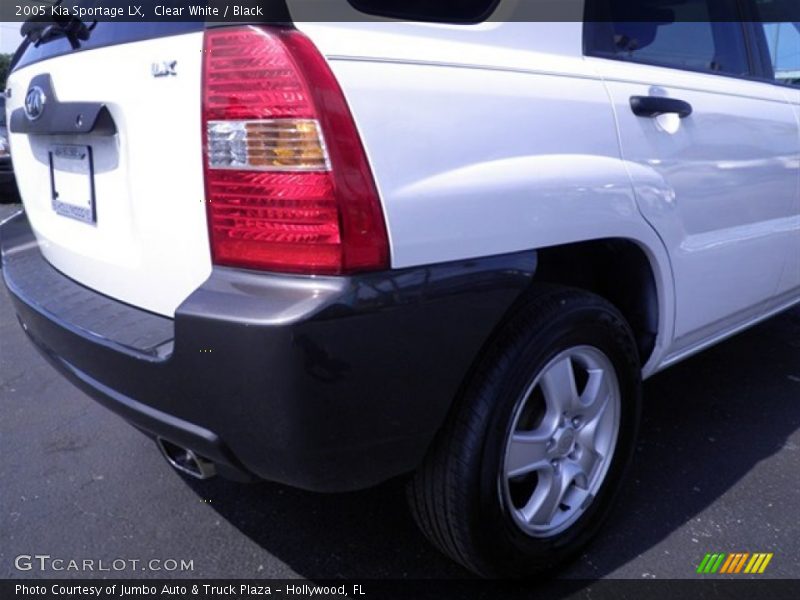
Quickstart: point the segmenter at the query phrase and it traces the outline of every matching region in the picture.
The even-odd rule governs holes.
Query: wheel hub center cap
[[[557,454],[563,455],[570,452],[575,442],[576,436],[575,431],[571,429],[564,429],[556,443],[555,450]]]

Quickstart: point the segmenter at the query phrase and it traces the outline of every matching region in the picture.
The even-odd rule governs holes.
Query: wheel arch
[[[642,364],[646,363],[654,352],[659,332],[660,310],[658,292],[655,275],[648,257],[638,244],[623,238],[611,238],[545,248],[538,252],[538,267],[531,286],[540,282],[577,288],[597,294],[613,304],[627,320],[633,331]]]
[[[528,288],[508,311],[508,319],[543,285],[555,285],[579,289],[596,294],[614,305],[626,319],[633,331],[643,368],[643,376],[647,377],[655,373],[670,343],[674,321],[674,308],[671,273],[663,249],[655,248],[629,237],[606,237],[537,249],[537,267]]]

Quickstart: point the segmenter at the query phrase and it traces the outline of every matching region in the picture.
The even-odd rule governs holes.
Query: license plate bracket
[[[51,192],[52,208],[57,214],[86,223],[96,224],[96,207],[93,154],[91,146],[70,144],[53,145],[49,151]]]

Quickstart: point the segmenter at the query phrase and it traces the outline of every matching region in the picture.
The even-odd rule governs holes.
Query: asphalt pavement
[[[463,578],[467,573],[435,552],[418,533],[405,506],[402,481],[392,481],[366,492],[323,496],[268,483],[246,485],[216,479],[205,482],[189,481],[173,471],[148,439],[65,381],[38,355],[19,327],[4,287],[0,285],[0,578],[94,576],[91,572],[18,570],[16,556],[42,554],[67,560],[124,561],[137,566],[97,576],[237,578],[263,577],[346,578]],[[560,575],[567,578],[696,578],[695,569],[707,552],[774,552],[764,576],[800,579],[800,312],[793,309],[647,381],[643,422],[636,460],[612,519],[588,552]],[[144,571],[140,565],[154,559],[192,562],[192,571]],[[0,204],[0,221],[17,207]]]

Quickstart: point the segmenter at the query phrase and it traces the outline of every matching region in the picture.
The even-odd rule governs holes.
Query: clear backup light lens
[[[330,171],[330,162],[318,122],[314,120],[302,119],[282,119],[278,120],[244,121],[212,121],[207,124],[209,164],[210,168],[274,171]]]
[[[0,133],[0,157],[4,158],[10,156],[10,149],[8,140],[4,134]]]

